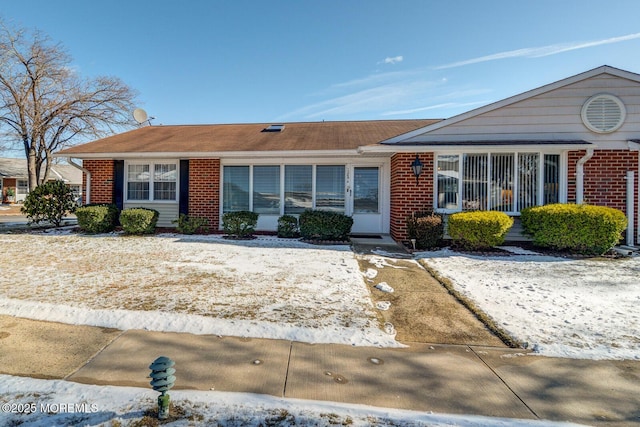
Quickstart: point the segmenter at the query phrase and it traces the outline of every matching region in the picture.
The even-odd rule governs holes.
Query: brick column
[[[188,212],[189,216],[208,218],[210,230],[214,232],[218,230],[220,225],[219,219],[220,205],[220,159],[189,159],[189,201]]]
[[[90,203],[113,203],[114,160],[83,160],[83,166],[84,168],[90,171],[91,175],[90,198]],[[83,203],[86,203],[86,175],[83,173]]]
[[[391,237],[398,241],[408,240],[406,220],[413,212],[433,210],[433,197],[434,185],[433,181],[434,171],[434,153],[420,153],[419,157],[424,166],[417,185],[415,177],[411,168],[411,163],[415,160],[416,153],[397,153],[391,159],[390,222]]]

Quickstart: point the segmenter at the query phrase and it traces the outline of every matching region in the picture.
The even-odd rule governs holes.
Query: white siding
[[[493,110],[412,138],[407,141],[479,141],[516,139],[521,140],[531,139],[536,140],[583,140],[597,144],[599,148],[612,149],[626,148],[626,141],[637,137],[640,130],[640,83],[608,74],[602,74]],[[599,93],[606,93],[614,95],[621,99],[627,111],[626,120],[620,129],[610,134],[599,134],[589,131],[581,120],[581,110],[584,103],[592,96]]]
[[[159,227],[175,227],[175,224],[171,224],[173,220],[177,220],[179,215],[179,206],[176,202],[166,203],[155,202],[151,203],[137,202],[124,202],[124,209],[142,207],[156,210],[160,213],[157,225]]]

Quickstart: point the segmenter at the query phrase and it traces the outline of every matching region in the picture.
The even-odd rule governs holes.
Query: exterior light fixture
[[[413,173],[416,178],[416,187],[418,184],[419,176],[421,175],[423,167],[424,166],[420,160],[418,155],[416,153],[416,156],[414,160],[411,164],[411,166]]]

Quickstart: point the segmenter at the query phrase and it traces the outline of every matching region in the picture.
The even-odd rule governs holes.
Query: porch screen
[[[559,183],[560,155],[544,155],[544,204],[559,203]]]
[[[438,192],[437,197],[438,208],[451,209],[458,209],[459,175],[459,155],[440,155],[437,160],[437,188]]]
[[[249,166],[224,166],[223,172],[224,176],[223,181],[223,212],[232,212],[236,211],[249,210]]]
[[[535,152],[515,153],[485,153],[441,154],[436,157],[437,170],[436,189],[438,208],[452,210],[494,210],[514,213],[528,207],[558,202],[560,198],[560,180],[561,156],[557,154],[547,154]]]
[[[318,165],[316,168],[316,209],[323,210],[327,210],[341,213],[345,213],[345,167],[340,165],[332,166]]]
[[[284,214],[297,214],[301,213],[306,209],[311,209],[313,206],[313,194],[312,173],[313,167],[310,165],[285,165],[285,205]]]
[[[259,214],[267,214],[278,215],[280,212],[280,166],[253,166],[253,211]]]

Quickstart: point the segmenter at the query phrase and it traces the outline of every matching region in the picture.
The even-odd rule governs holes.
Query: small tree
[[[39,186],[28,194],[21,209],[22,213],[26,214],[30,224],[38,224],[43,221],[52,223],[56,228],[61,225],[63,217],[68,213],[74,212],[76,205],[74,192],[62,181],[49,181]]]

